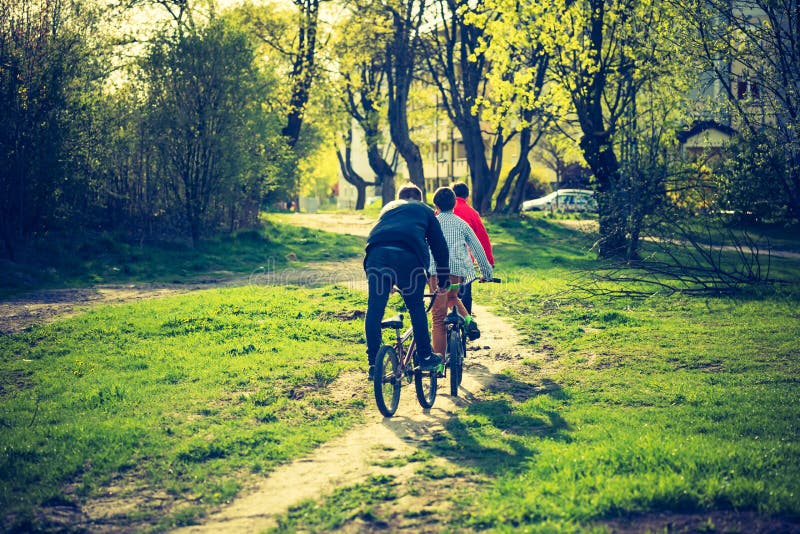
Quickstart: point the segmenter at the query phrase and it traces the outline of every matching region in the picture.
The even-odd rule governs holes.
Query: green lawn
[[[559,532],[602,531],[606,520],[649,512],[752,511],[800,524],[800,368],[800,263],[782,265],[795,283],[759,286],[732,296],[653,295],[646,299],[610,299],[581,293],[579,273],[595,266],[590,237],[538,218],[495,218],[488,223],[503,284],[479,286],[474,297],[512,319],[535,353],[491,388],[483,401],[471,403],[445,422],[446,436],[427,443],[415,458],[428,480],[442,480],[456,505],[438,517],[443,530]],[[0,509],[22,529],[35,527],[34,512],[40,505],[83,499],[122,479],[133,494],[145,488],[166,492],[173,504],[165,510],[141,511],[154,530],[191,522],[213,505],[232,498],[249,474],[258,475],[357,424],[365,410],[376,410],[366,386],[353,400],[335,400],[327,386],[339,375],[363,368],[363,325],[358,312],[365,308],[365,295],[340,288],[250,287],[206,291],[98,310],[0,339]],[[402,497],[392,480],[374,479],[370,484],[341,488],[325,500],[293,509],[281,523],[283,531],[336,529],[354,517],[380,525],[382,504]],[[441,456],[461,466],[457,471],[425,470],[425,464]],[[301,230],[277,229],[295,240]],[[458,491],[464,478],[481,482]],[[338,239],[316,232],[314,239]]]
[[[296,287],[247,287],[208,291],[120,306],[104,307],[73,318],[0,339],[2,408],[0,415],[0,507],[25,528],[38,504],[76,500],[95,493],[115,477],[131,481],[127,488],[132,494],[143,487],[156,488],[183,503],[172,510],[150,510],[153,525],[162,527],[192,520],[207,506],[227,501],[241,488],[242,473],[259,473],[308,451],[357,422],[365,406],[365,396],[345,401],[332,399],[326,386],[348,370],[363,375],[363,325],[357,312],[365,307],[364,297],[335,286],[314,290]],[[74,494],[64,491],[67,483],[74,485]]]

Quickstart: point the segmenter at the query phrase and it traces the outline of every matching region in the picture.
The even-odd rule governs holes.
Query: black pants
[[[417,353],[424,356],[431,353],[431,341],[424,301],[424,296],[427,280],[427,273],[413,252],[399,248],[378,246],[370,249],[364,263],[369,288],[367,313],[365,319],[365,330],[369,365],[373,365],[375,356],[382,343],[381,323],[392,288],[396,286],[402,296],[409,313],[416,343]]]
[[[465,307],[467,311],[471,316],[472,312],[472,284],[462,284],[459,289],[459,297]]]

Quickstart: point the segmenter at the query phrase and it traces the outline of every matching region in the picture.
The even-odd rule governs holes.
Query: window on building
[[[756,100],[760,99],[760,89],[758,83],[749,78],[741,78],[737,81],[736,94],[739,100],[749,99]]]
[[[459,140],[456,144],[456,151],[455,158],[458,159],[466,159],[466,152],[465,145],[463,141]]]

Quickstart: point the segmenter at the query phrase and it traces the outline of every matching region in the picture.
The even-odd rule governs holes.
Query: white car
[[[594,197],[594,192],[590,190],[578,189],[560,189],[542,197],[526,201],[521,204],[521,211],[530,211],[539,210],[573,212],[588,211],[597,211],[597,203]]]

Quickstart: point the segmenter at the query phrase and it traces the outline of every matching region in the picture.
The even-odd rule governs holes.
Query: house
[[[679,142],[681,156],[684,160],[695,161],[701,158],[714,159],[721,157],[722,148],[736,132],[732,127],[720,123],[713,120],[701,120],[695,122],[687,129],[676,132],[676,136]]]

